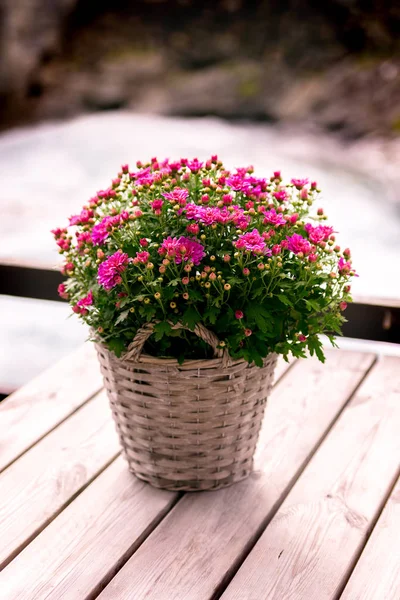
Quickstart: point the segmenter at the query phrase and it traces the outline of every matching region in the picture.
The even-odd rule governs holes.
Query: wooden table
[[[183,494],[156,490],[132,476],[122,458],[92,346],[87,345],[5,400],[0,407],[0,556],[0,596],[2,600],[80,600],[96,598],[103,600],[203,600],[218,598],[225,600],[320,600],[341,598],[345,600],[399,600],[400,594],[400,486],[399,479],[400,437],[400,358],[348,351],[329,351],[325,367],[313,359],[279,365],[276,384],[267,411],[257,453],[255,471],[249,479],[223,491]]]

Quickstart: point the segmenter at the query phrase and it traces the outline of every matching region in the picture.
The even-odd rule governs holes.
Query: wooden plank
[[[158,523],[177,499],[178,494],[155,489],[140,481],[129,472],[126,462],[119,457],[87,488],[17,557],[0,573],[0,588],[4,598],[15,600],[37,599],[56,600],[74,600],[94,597],[111,578],[127,555],[129,556]]]
[[[367,536],[398,473],[400,450],[399,424],[400,420],[400,391],[398,386],[399,358],[385,357],[373,369],[322,445],[314,456],[277,514],[264,533],[223,595],[223,600],[255,600],[259,598],[309,600],[329,600],[337,598],[365,543]],[[381,560],[386,559],[387,548]],[[383,598],[379,593],[374,599]]]
[[[268,406],[260,441],[256,470],[247,480],[224,490],[186,495],[169,514],[126,564],[98,598],[117,600],[132,598],[132,589],[136,600],[158,600],[162,598],[175,599],[205,600],[212,597],[259,532],[320,440],[374,360],[370,355],[330,351],[325,367],[313,359],[296,362],[275,388]]]
[[[92,344],[87,343],[73,354],[65,358],[0,403],[0,472],[8,465],[97,392],[102,386],[102,380],[95,350]]]
[[[0,475],[0,568],[22,549],[70,500],[118,454],[119,446],[105,393],[99,395],[79,410],[14,463]]]
[[[389,498],[383,511],[344,591],[341,600],[398,600],[400,596],[400,478]]]

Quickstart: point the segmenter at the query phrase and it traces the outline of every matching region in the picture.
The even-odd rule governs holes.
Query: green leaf
[[[139,312],[141,316],[145,316],[149,322],[152,318],[153,318],[156,313],[156,308],[150,305],[144,305],[140,307]]]
[[[120,314],[115,322],[115,325],[117,325],[123,321],[128,317],[129,313],[129,308],[121,313]]]
[[[307,299],[303,300],[305,301],[307,308],[308,308],[316,312],[320,312],[321,310],[321,306],[314,300]]]
[[[190,305],[185,311],[182,318],[182,323],[188,327],[189,329],[193,330],[198,322],[202,319],[201,318],[198,312],[194,306]]]
[[[310,336],[308,339],[307,345],[311,355],[312,355],[316,354],[317,358],[323,363],[325,362],[325,357],[323,351],[322,344],[318,337],[319,336]]]
[[[284,305],[292,307],[293,305],[293,303],[283,294],[278,294],[278,298]]]
[[[172,329],[170,324],[166,321],[161,321],[154,326],[155,338],[156,341],[159,341],[164,335],[168,335],[171,333]]]
[[[219,315],[219,310],[211,305],[204,313],[204,319],[209,321],[210,323],[214,325],[217,321],[218,313]]]
[[[122,353],[125,349],[125,345],[122,339],[120,338],[112,338],[108,343],[108,348],[112,351],[114,352],[117,357],[120,357]]]
[[[263,308],[261,305],[249,305],[245,312],[247,320],[253,321],[262,332],[265,333],[271,332],[273,329],[273,325],[269,311]]]

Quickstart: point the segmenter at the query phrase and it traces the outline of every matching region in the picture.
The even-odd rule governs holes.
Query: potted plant
[[[69,279],[58,287],[61,297],[69,300],[75,313],[91,328],[122,447],[132,473],[156,486],[176,490],[216,489],[239,481],[250,473],[256,444],[278,354],[299,357],[316,354],[321,361],[325,360],[319,334],[325,333],[333,344],[344,320],[342,313],[351,299],[349,281],[354,274],[349,251],[336,245],[334,228],[327,225],[323,208],[312,209],[319,192],[316,182],[296,178],[285,184],[277,171],[268,179],[254,177],[252,167],[229,171],[215,155],[205,162],[191,160],[138,162],[133,172],[125,164],[109,189],[98,192],[69,223],[69,227],[52,231],[65,261],[62,271]]]

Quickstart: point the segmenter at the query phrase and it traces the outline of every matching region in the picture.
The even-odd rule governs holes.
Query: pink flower
[[[265,241],[257,229],[253,229],[253,231],[240,235],[238,239],[234,244],[237,249],[243,249],[251,252],[254,254],[266,254],[271,252],[266,248]]]
[[[188,168],[190,169],[192,173],[196,173],[202,168],[203,164],[204,163],[197,160],[199,159],[196,158],[191,161],[187,163]]]
[[[346,310],[347,306],[347,303],[343,301],[339,303],[339,307],[341,311],[342,311]]]
[[[311,224],[307,223],[304,227],[307,233],[310,240],[313,244],[318,244],[322,241],[326,241],[333,232],[333,227],[318,225],[317,227],[313,227]]]
[[[243,269],[243,275],[248,276],[250,275],[250,270],[246,267],[244,268]]]
[[[87,245],[91,245],[92,243],[91,233],[89,231],[85,231],[80,233],[76,236],[77,238],[77,247],[80,249],[84,248]]]
[[[139,240],[139,244],[143,247],[147,247],[148,246],[148,242],[146,238],[142,238]]]
[[[309,180],[307,179],[297,179],[293,178],[292,177],[291,182],[298,190],[301,190],[304,186],[308,184]]]
[[[125,221],[129,218],[129,214],[127,211],[123,211],[121,214],[113,216],[107,216],[102,219],[98,224],[93,227],[91,235],[92,239],[94,245],[99,245],[103,244],[111,232],[113,227],[119,225]]]
[[[285,189],[281,189],[283,190],[279,190],[273,193],[273,195],[278,201],[282,202],[286,201],[289,197],[289,195]]]
[[[60,239],[58,238],[62,237],[67,234],[67,229],[65,228],[58,228],[51,230],[51,232],[54,235],[55,239]]]
[[[84,307],[89,306],[93,304],[93,294],[91,289],[88,294],[77,302],[77,306],[82,307]]]
[[[70,216],[69,223],[70,226],[79,225],[89,222],[89,218],[90,220],[94,215],[94,214],[93,210],[91,210],[83,209],[79,215]]]
[[[235,313],[235,318],[239,320],[244,318],[244,313],[240,310],[236,310]]]
[[[232,195],[230,194],[225,194],[222,196],[222,200],[225,205],[229,205],[232,204]]]
[[[91,306],[93,303],[93,295],[91,289],[89,292],[86,296],[82,298],[73,306],[72,310],[77,314],[85,315],[88,313],[87,306]]]
[[[176,264],[179,264],[183,261],[192,261],[194,265],[198,265],[205,255],[204,247],[197,241],[182,236],[179,238],[173,238],[169,237],[164,240],[158,251],[161,255],[165,255],[169,258],[174,258]]]
[[[277,226],[283,225],[287,224],[282,214],[281,213],[277,213],[275,209],[270,209],[272,210],[266,211],[264,213],[265,217],[263,223],[265,224],[269,224]]]
[[[351,262],[346,261],[343,257],[341,257],[338,262],[338,266],[339,272],[341,275],[346,274],[353,270],[351,263]]]
[[[311,252],[311,244],[304,238],[298,234],[294,234],[290,237],[287,237],[286,239],[288,243],[288,249],[295,254],[303,253],[305,256]]]
[[[189,195],[189,191],[185,188],[183,188],[175,187],[172,192],[170,192],[162,194],[164,198],[168,199],[169,200],[177,202],[182,207],[186,205],[187,203],[187,199]]]
[[[133,260],[133,263],[136,264],[140,263],[142,264],[146,264],[148,261],[150,257],[150,256],[149,252],[146,251],[136,252],[136,256]]]
[[[252,335],[252,330],[248,328],[247,327],[244,331],[245,336],[248,337]]]
[[[199,233],[200,229],[198,224],[196,223],[191,223],[186,228],[188,232],[193,234],[196,235]]]
[[[225,254],[223,257],[224,262],[229,262],[231,260],[231,256],[229,254]]]
[[[182,284],[184,285],[188,285],[190,280],[189,281],[189,277],[183,277],[182,280]]]
[[[153,210],[156,215],[160,215],[161,213],[162,207],[164,203],[162,199],[157,199],[151,202],[150,201],[150,206],[151,206]]]
[[[118,251],[99,265],[97,281],[106,291],[110,290],[122,281],[121,274],[126,270],[129,259],[128,254]]]
[[[304,334],[300,334],[298,335],[298,339],[301,343],[302,342],[306,341],[307,338],[306,337]]]
[[[57,290],[59,295],[62,299],[68,300],[69,296],[68,292],[66,291],[66,287],[64,283],[59,284],[59,285]]]

